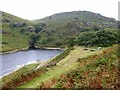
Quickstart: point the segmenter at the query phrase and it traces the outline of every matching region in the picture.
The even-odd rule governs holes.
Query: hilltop
[[[57,22],[55,21],[60,22],[64,22],[60,20],[63,20],[68,21],[72,20],[77,19],[82,22],[83,21],[84,22],[85,21],[89,23],[90,22],[105,23],[109,23],[113,24],[117,22],[118,21],[113,18],[106,17],[100,14],[91,12],[89,11],[73,11],[69,12],[65,12],[54,14],[50,16],[46,17],[45,18],[36,20],[36,21],[41,22]]]

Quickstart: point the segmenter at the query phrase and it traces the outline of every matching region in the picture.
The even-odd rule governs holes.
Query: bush
[[[29,40],[29,48],[35,48],[36,44],[38,43],[39,39],[40,36],[37,34],[32,33],[34,34],[30,35]]]
[[[85,32],[80,34],[79,37],[75,38],[77,39],[75,40],[78,45],[87,46],[110,46],[114,44],[117,44],[119,41],[118,37],[119,37],[117,30],[111,29],[103,29],[105,30],[101,30],[94,32],[93,31]]]

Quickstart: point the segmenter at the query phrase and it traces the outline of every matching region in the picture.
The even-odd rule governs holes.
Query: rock
[[[102,47],[98,47],[98,50],[102,49],[100,48]]]

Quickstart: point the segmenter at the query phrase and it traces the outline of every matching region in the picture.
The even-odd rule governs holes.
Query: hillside
[[[117,21],[115,19],[106,17],[96,13],[85,11],[74,11],[72,12],[65,12],[52,15],[39,20],[36,20],[37,23],[38,21],[38,25],[43,25],[44,23],[44,25],[41,32],[41,41],[40,45],[47,46],[51,46],[49,45],[54,46],[52,45],[57,46],[61,46],[65,44],[66,44],[66,43],[68,39],[69,38],[78,36],[81,32],[92,31],[96,31],[107,28],[117,28]]]
[[[38,20],[32,21],[26,20],[4,12],[2,12],[2,29],[0,32],[2,32],[1,36],[2,40],[2,50],[3,52],[21,49],[26,48],[31,46],[46,47],[63,47],[67,49],[64,52],[48,61],[42,63],[38,63],[27,65],[16,71],[7,76],[3,77],[0,82],[3,86],[3,90],[7,88],[44,88],[80,88],[78,87],[84,88],[88,87],[89,88],[113,88],[119,90],[120,86],[118,80],[119,77],[118,72],[118,47],[117,43],[120,43],[118,40],[118,36],[117,27],[117,22],[115,19],[102,16],[102,15],[91,12],[85,11],[74,11],[72,12],[67,12],[55,14]],[[105,45],[107,47],[101,47]],[[70,44],[68,47],[68,43]]]
[[[117,47],[118,46],[113,46],[106,49],[99,51],[100,50],[93,52],[89,51],[83,50],[85,48],[81,47],[75,47],[75,49],[71,51],[69,55],[56,64],[56,66],[52,68],[48,68],[46,73],[44,73],[38,77],[23,85],[18,88],[26,88],[30,87],[35,88],[92,88],[97,88],[101,89],[103,88],[120,89],[119,84],[118,77],[119,79],[118,71],[119,73],[118,66]],[[80,52],[81,50],[82,54]]]
[[[10,51],[15,49],[19,49],[28,47],[28,36],[27,34],[23,34],[21,33],[24,28],[27,27],[29,27],[34,24],[33,23],[32,21],[25,20],[10,14],[3,12],[2,13],[2,31],[1,29],[2,33],[2,51],[5,52],[3,51],[7,51],[11,50]]]
[[[101,88],[99,89],[106,88],[119,89],[119,85],[118,78],[119,78],[118,73],[118,58],[117,53],[118,45],[114,45],[114,46],[106,48],[102,48],[100,51],[98,48],[88,48],[84,47],[76,46],[74,48],[64,52],[56,57],[50,60],[44,65],[37,69],[38,70],[35,69],[38,64],[34,64],[26,66],[17,71],[10,75],[3,78],[3,89],[8,87],[11,88],[15,87],[20,88]],[[91,50],[95,49],[94,50],[94,51]],[[56,64],[53,63],[56,62]]]
[[[91,12],[85,11],[75,11],[71,12],[68,12],[60,13],[49,16],[42,19],[33,21],[25,20],[21,18],[15,16],[4,12],[2,12],[2,51],[4,52],[19,49],[26,48],[30,46],[29,44],[30,38],[36,38],[34,39],[36,40],[31,40],[33,45],[40,47],[63,47],[67,46],[69,38],[75,38],[79,36],[80,34],[81,33],[89,31],[93,31],[94,32],[102,30],[108,28],[110,28],[117,32],[117,22],[115,19],[102,16],[102,15]],[[31,37],[31,34],[34,35]],[[36,44],[33,44],[34,43]]]
[[[118,60],[117,53],[117,47],[115,46],[111,46],[113,47],[107,48],[107,49],[102,51],[102,53],[96,54],[83,58],[80,57],[78,60],[78,64],[79,63],[77,67],[72,69],[72,70],[67,73],[63,74],[58,78],[52,78],[46,82],[40,84],[40,88],[80,88],[99,89],[97,88],[101,89],[105,88],[106,89],[113,89],[118,90],[120,89],[119,78]]]

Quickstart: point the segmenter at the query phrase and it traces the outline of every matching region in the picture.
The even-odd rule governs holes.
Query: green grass
[[[63,59],[68,55],[69,55],[69,54],[73,49],[74,51],[74,47],[69,47],[69,48],[59,55],[57,56],[53,59],[51,60],[57,62],[58,62]]]
[[[3,12],[2,19],[3,20],[2,25],[2,32],[3,30],[2,37],[2,51],[0,51],[1,52],[5,52],[14,50],[18,49],[27,48],[28,46],[28,38],[29,36],[22,33],[20,31],[23,27],[11,27],[12,24],[19,23],[26,23],[26,26],[23,26],[26,27],[34,25],[34,22],[27,20],[22,19],[18,17],[11,15],[7,13]]]
[[[11,85],[9,86],[14,87],[16,82],[19,83],[24,79],[24,78],[28,79],[26,78],[28,77],[34,73],[35,77],[36,76],[45,72],[46,72],[46,68],[45,70],[46,66],[42,66],[42,67],[36,70],[34,70],[34,66],[40,65],[38,64],[40,63],[36,64],[31,64],[24,67],[17,71],[16,71],[13,73],[7,76],[3,77],[3,79],[5,83],[3,83],[4,87],[6,85]],[[73,48],[68,48],[68,49],[64,51],[64,52],[59,55],[58,55],[54,58],[50,60],[47,62],[45,63],[48,64],[49,64],[53,62],[59,62],[59,61],[67,56]],[[51,68],[53,68],[53,66],[48,67]],[[24,75],[25,77],[23,77]],[[21,78],[21,81],[20,80]]]
[[[18,49],[20,49],[28,47],[28,37],[24,35],[19,34],[21,33],[14,32],[15,36],[16,37],[4,35],[2,37],[3,42],[7,42],[7,44],[3,44],[2,52],[3,51],[4,52],[13,50]]]
[[[54,67],[54,70],[50,70],[44,74],[39,76],[40,77],[35,78],[31,81],[26,84],[23,85],[18,87],[19,88],[35,88],[39,87],[41,83],[49,80],[53,78],[57,78],[58,77],[62,74],[66,73],[67,71],[73,69],[71,68],[76,68],[74,67],[78,65],[76,64],[74,64],[66,68],[64,66],[63,68],[59,67]]]
[[[89,50],[89,52],[84,50],[83,51],[84,47],[77,47],[76,45],[75,49],[70,52],[69,55],[68,55],[60,61],[57,63],[57,65],[51,68],[48,68],[48,71],[45,73],[44,73],[38,77],[35,78],[29,82],[25,83],[25,84],[18,87],[19,88],[36,88],[40,86],[41,82],[46,82],[52,79],[52,78],[56,78],[60,77],[61,74],[64,74],[72,70],[73,69],[75,69],[78,65],[77,59],[81,57],[81,58],[85,57],[89,55],[91,55],[100,51],[92,52],[90,52]],[[81,54],[82,53],[84,54]]]
[[[118,73],[118,63],[117,50],[117,46],[114,46],[105,50],[107,54],[100,54],[87,57],[85,58],[87,59],[82,58],[84,59],[81,58],[81,60],[78,60],[79,64],[76,69],[72,70],[66,74],[65,74],[57,80],[56,81],[53,85],[49,87],[58,88],[58,87],[63,88],[83,88],[87,87],[92,89],[93,88],[106,88],[117,89],[119,88]]]
[[[3,81],[2,84],[8,83],[21,78],[21,75],[26,75],[34,70],[39,64],[37,63],[35,64],[31,64],[27,65],[16,71],[8,75],[3,77],[2,80]]]

